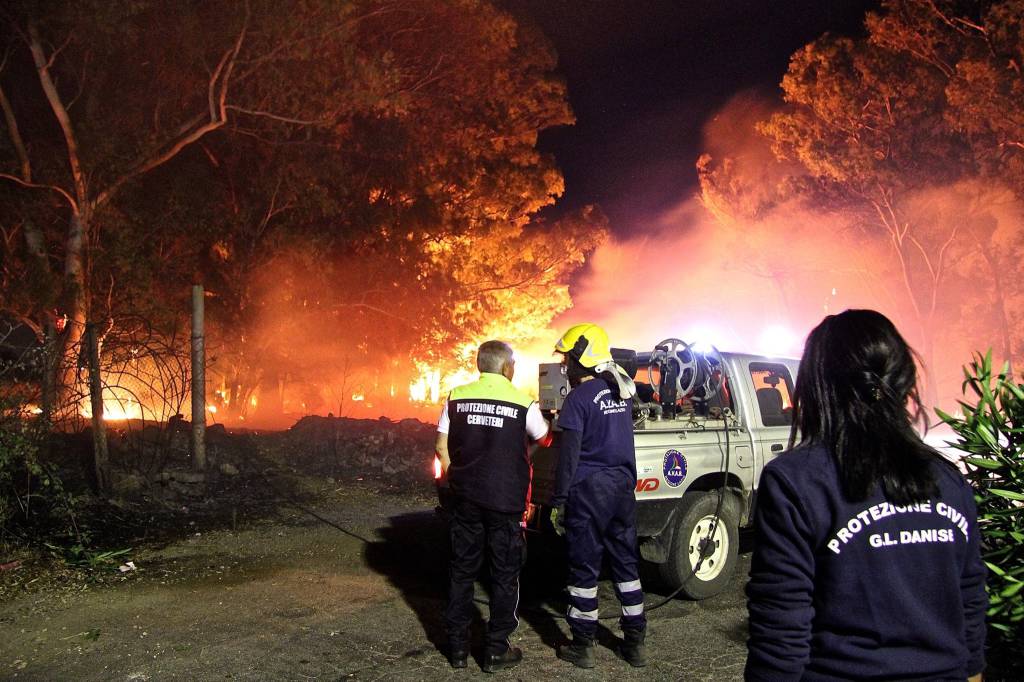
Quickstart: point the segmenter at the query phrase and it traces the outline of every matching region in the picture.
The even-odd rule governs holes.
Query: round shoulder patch
[[[666,452],[663,462],[663,474],[667,484],[671,487],[677,487],[684,481],[687,471],[687,464],[685,456],[679,451],[674,449]]]

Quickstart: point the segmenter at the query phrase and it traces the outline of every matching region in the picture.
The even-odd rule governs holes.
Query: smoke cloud
[[[615,345],[647,350],[667,336],[713,345],[721,349],[771,355],[799,356],[806,335],[825,315],[851,308],[874,308],[891,317],[914,347],[926,347],[926,334],[913,307],[890,239],[865,214],[829,210],[809,204],[795,189],[801,179],[794,165],[778,161],[754,125],[771,114],[772,103],[746,92],[733,98],[704,128],[704,155],[698,164],[716,191],[682,196],[677,205],[659,215],[641,216],[617,232],[631,235],[611,240],[597,251],[573,290],[574,308],[556,320],[556,328],[587,320],[605,325]],[[943,352],[930,355],[928,368],[940,405],[953,406],[960,393],[961,365],[969,361],[972,351],[995,347],[997,357],[1012,356],[1023,299],[1016,283],[1021,253],[1021,205],[1007,190],[966,178],[951,186],[929,188],[904,199],[905,218],[914,222],[931,266],[940,270],[935,309],[930,315],[932,342]],[[919,256],[912,264],[919,308],[928,311],[928,264]],[[1000,274],[1002,293],[995,291]],[[994,310],[1002,300],[1002,316]]]

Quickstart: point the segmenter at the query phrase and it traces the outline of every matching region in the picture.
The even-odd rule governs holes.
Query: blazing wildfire
[[[532,421],[540,446],[520,457],[521,433],[513,431],[518,478],[530,483],[526,515],[511,511],[510,539],[527,518],[541,534],[574,517],[543,491],[576,467],[555,467],[562,443],[540,435],[544,416],[574,431],[561,402],[591,373],[618,376],[619,396],[591,396],[600,414],[634,413],[621,438],[564,438],[578,460],[584,443],[617,443],[613,468],[635,477],[615,500],[658,503],[637,543],[642,558],[680,585],[710,572],[723,601],[699,610],[661,591],[679,626],[651,628],[651,679],[734,679],[746,659],[745,571],[732,572],[751,544],[738,528],[754,523],[761,471],[801,436],[790,428],[803,401],[795,358],[824,316],[867,307],[892,320],[919,358],[922,412],[949,427],[928,442],[969,453],[961,463],[973,487],[989,578],[992,679],[1017,679],[1024,604],[1021,525],[1024,328],[1024,0],[746,0],[742,2],[473,0],[4,0],[0,12],[0,602],[0,667],[32,679],[126,679],[295,678],[448,679],[438,591],[449,573],[440,516],[461,484],[445,468],[459,456],[452,424],[499,429]],[[606,620],[591,584],[563,588],[564,557],[531,548],[522,594],[543,620],[524,617],[519,634],[535,652],[551,644],[551,606],[571,595],[579,618]],[[963,541],[967,506],[944,533],[858,531],[890,514],[871,505],[825,548],[848,557],[855,541],[893,550]],[[509,343],[480,354],[516,384],[509,406],[444,399],[477,378],[477,351],[487,339]],[[553,679],[565,673],[531,652],[521,669],[526,678]],[[878,375],[862,391],[901,419],[905,392],[882,404]],[[632,573],[600,592],[639,595]],[[120,601],[102,582],[146,585]]]
[[[6,127],[1,137],[4,248],[2,295],[4,319],[29,327],[57,365],[39,392],[75,393],[82,380],[77,357],[87,324],[96,324],[106,355],[138,353],[140,327],[147,339],[179,337],[191,282],[206,285],[211,407],[221,419],[277,420],[282,414],[408,412],[411,382],[437,390],[437,377],[462,363],[461,350],[484,336],[528,339],[571,304],[566,281],[605,235],[605,219],[591,206],[546,222],[535,215],[563,193],[563,180],[553,158],[535,148],[541,130],[574,123],[563,83],[554,72],[556,56],[544,37],[486,2],[402,2],[207,3],[16,3],[4,10],[4,55],[0,84]],[[156,398],[107,387],[108,414]]]

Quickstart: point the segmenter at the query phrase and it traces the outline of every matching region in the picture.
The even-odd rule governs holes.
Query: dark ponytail
[[[941,456],[921,440],[913,426],[924,415],[917,389],[917,371],[913,352],[888,318],[872,310],[848,310],[840,314],[828,317],[812,331],[807,340],[794,394],[794,421],[789,445],[794,445],[799,430],[800,443],[820,444],[829,449],[836,461],[844,494],[850,502],[864,501],[880,485],[887,499],[899,505],[925,501],[938,493],[933,471],[927,462]]]

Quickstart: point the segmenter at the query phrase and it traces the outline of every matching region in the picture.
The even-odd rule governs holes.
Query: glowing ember
[[[217,414],[217,407],[214,405],[207,405],[207,410],[213,414]]]
[[[365,400],[365,398],[364,394],[360,393],[354,393],[351,397],[352,400],[356,402],[360,402]]]

